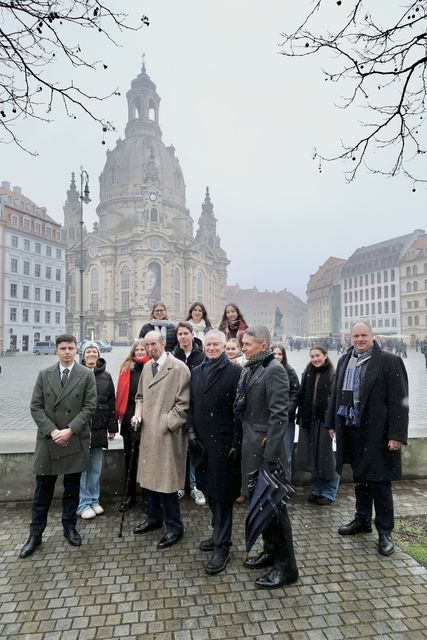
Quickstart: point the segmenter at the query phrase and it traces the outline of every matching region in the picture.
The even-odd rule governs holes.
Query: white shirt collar
[[[157,360],[157,362],[158,366],[160,370],[160,367],[166,362],[168,355],[168,353],[166,352],[164,352],[162,356]]]
[[[71,371],[75,363],[75,361],[73,361],[69,366],[65,367],[59,362],[59,370],[61,377],[64,370],[64,369],[68,369],[68,370],[71,374]]]

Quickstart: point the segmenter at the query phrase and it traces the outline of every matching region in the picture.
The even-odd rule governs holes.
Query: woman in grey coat
[[[322,346],[316,346],[310,349],[310,361],[303,373],[298,400],[298,413],[299,435],[297,451],[297,469],[311,473],[311,491],[308,497],[308,501],[320,505],[328,505],[334,501],[338,490],[339,478],[335,470],[335,458],[332,447],[332,440],[328,431],[324,426],[335,372],[333,365],[329,360],[327,350]]]

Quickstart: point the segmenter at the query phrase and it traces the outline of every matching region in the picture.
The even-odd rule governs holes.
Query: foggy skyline
[[[215,5],[192,0],[179,7],[172,0],[140,2],[137,13],[129,0],[120,5],[138,19],[143,12],[150,18],[150,26],[136,33],[123,33],[118,39],[122,46],[118,49],[110,46],[102,53],[93,48],[88,57],[102,57],[108,66],[108,71],[75,75],[103,95],[119,85],[121,96],[93,107],[116,124],[116,133],[108,134],[103,147],[99,127],[80,115],[74,122],[55,110],[55,122],[48,125],[27,120],[17,133],[41,154],[35,159],[11,144],[1,146],[1,179],[22,187],[23,193],[40,206],[46,206],[49,215],[60,222],[72,171],[78,176],[81,164],[89,172],[92,203],[83,209],[87,229],[91,232],[99,196],[98,178],[104,166],[107,151],[123,133],[127,118],[126,94],[132,81],[140,72],[144,52],[147,71],[161,96],[160,123],[165,144],[174,144],[186,185],[187,205],[196,224],[207,185],[210,189],[219,234],[230,261],[227,283],[278,291],[284,287],[304,300],[308,279],[330,255],[346,259],[358,248],[426,227],[425,187],[418,185],[414,193],[410,182],[400,178],[389,179],[361,172],[356,181],[346,185],[342,163],[323,164],[321,173],[312,158],[314,146],[326,153],[339,149],[340,141],[356,128],[349,113],[333,107],[342,90],[324,81],[319,59],[290,59],[278,54],[281,32],[293,28],[306,3],[300,2],[297,10],[278,0],[270,1],[267,12],[261,2],[237,0],[232,3],[219,0]],[[62,77],[71,71],[57,67]],[[86,47],[94,46],[87,36]]]

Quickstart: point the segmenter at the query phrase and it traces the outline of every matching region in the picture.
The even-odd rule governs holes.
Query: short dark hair
[[[55,346],[58,346],[59,343],[64,342],[72,342],[76,344],[77,347],[77,342],[76,337],[70,334],[60,334],[62,335],[57,336],[55,342]]]
[[[192,325],[188,322],[184,321],[179,321],[176,326],[176,328],[177,332],[179,328],[186,328],[192,335],[194,332],[194,330]]]

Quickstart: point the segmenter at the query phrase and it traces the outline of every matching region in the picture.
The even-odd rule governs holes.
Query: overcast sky
[[[352,131],[351,113],[339,111],[333,105],[339,94],[331,84],[324,82],[320,59],[308,58],[303,61],[279,55],[282,32],[297,24],[296,6],[301,16],[304,1],[202,0],[150,0],[138,3],[124,0],[117,4],[136,18],[143,12],[150,18],[150,26],[137,33],[117,36],[123,46],[101,48],[94,37],[80,41],[90,57],[102,57],[109,70],[82,76],[62,66],[55,71],[65,80],[73,78],[103,94],[118,86],[123,94],[96,108],[116,124],[117,134],[109,134],[103,147],[99,130],[91,121],[80,116],[75,122],[55,111],[55,122],[48,125],[28,121],[19,131],[25,143],[39,151],[37,159],[11,145],[0,147],[1,179],[22,187],[24,193],[40,206],[46,206],[51,217],[63,222],[63,208],[72,170],[78,173],[81,164],[90,174],[92,203],[85,208],[85,217],[91,230],[99,195],[98,178],[104,166],[106,149],[114,147],[117,138],[124,135],[127,113],[126,93],[132,80],[140,73],[142,52],[146,54],[146,67],[161,97],[160,120],[165,145],[173,144],[181,163],[187,190],[187,204],[194,220],[198,220],[206,186],[209,185],[222,244],[231,262],[228,273],[229,284],[273,290],[285,288],[304,299],[308,277],[331,255],[346,259],[358,247],[427,227],[424,186],[412,193],[412,185],[404,179],[387,179],[362,173],[354,184],[346,184],[341,164],[323,166],[321,174],[312,158],[314,146],[326,151],[339,149],[339,141]]]

